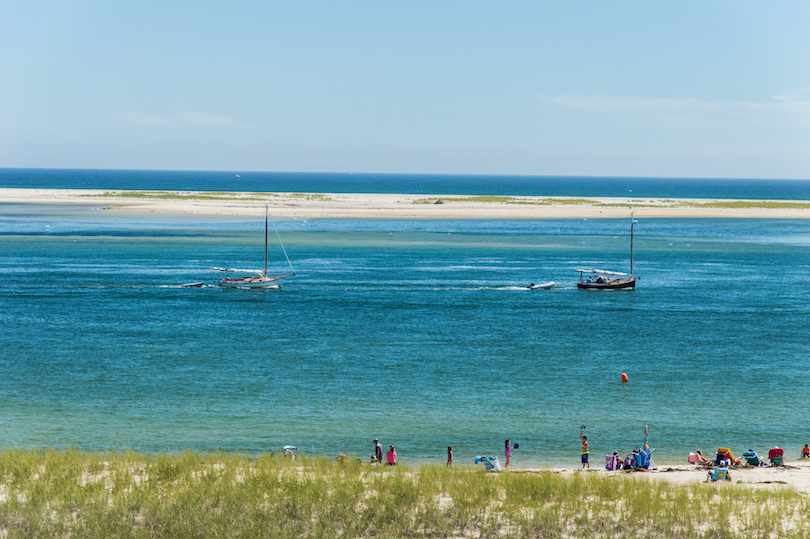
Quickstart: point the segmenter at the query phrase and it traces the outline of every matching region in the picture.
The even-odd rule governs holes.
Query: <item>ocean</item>
[[[529,176],[406,174],[257,172],[243,171],[177,171],[22,169],[0,168],[0,188],[112,189],[265,192],[434,194],[441,195],[564,196],[579,197],[720,198],[796,200],[810,200],[810,180],[784,180],[620,177]]]
[[[254,291],[220,289],[211,266],[262,264],[264,225],[253,218],[142,214],[104,210],[99,207],[0,203],[0,324],[0,447],[76,447],[89,450],[137,449],[153,452],[220,449],[254,453],[277,450],[289,443],[310,454],[371,456],[375,436],[386,446],[395,445],[402,463],[443,462],[447,445],[453,446],[457,463],[472,464],[476,455],[502,455],[504,439],[521,444],[512,459],[515,466],[579,466],[579,426],[585,425],[595,466],[612,450],[625,455],[642,444],[645,425],[657,463],[682,462],[695,448],[711,454],[719,446],[763,452],[777,444],[793,459],[810,439],[806,389],[810,376],[809,314],[810,222],[803,220],[733,219],[639,219],[635,227],[635,272],[640,278],[634,291],[586,291],[575,288],[580,265],[625,270],[629,267],[629,219],[416,221],[398,220],[280,220],[275,223],[297,275],[283,281],[282,290]],[[108,185],[79,185],[89,176],[105,177],[106,171],[31,171],[51,178],[47,187],[120,188],[136,173],[124,172]],[[805,198],[806,183],[744,180],[747,190],[775,193],[768,198]],[[191,172],[185,184],[156,186],[143,179],[131,188],[211,190],[210,183],[193,184]],[[476,177],[465,180],[479,193],[515,194]],[[270,246],[270,269],[286,270],[286,261],[277,243]],[[557,195],[609,196],[568,179],[575,188]],[[669,189],[662,180],[627,179],[650,190]],[[329,176],[330,188],[315,191],[346,192],[358,190]],[[722,193],[724,181],[706,180],[701,192]],[[528,283],[555,280],[554,289],[529,291]],[[205,280],[204,288],[181,288],[182,282]],[[0,172],[4,188],[15,172]],[[396,189],[382,181],[381,193]]]

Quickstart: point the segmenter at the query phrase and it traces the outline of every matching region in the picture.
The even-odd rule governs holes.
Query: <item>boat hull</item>
[[[528,287],[531,290],[548,289],[552,288],[555,284],[554,280],[549,282],[543,283],[535,285],[532,285]]]
[[[276,282],[279,279],[251,278],[244,279],[224,279],[220,282],[220,286],[227,288],[255,289],[270,288],[280,288],[280,284]]]
[[[577,287],[581,289],[606,290],[635,288],[636,278],[630,279],[610,279],[602,283],[582,281],[577,283]]]

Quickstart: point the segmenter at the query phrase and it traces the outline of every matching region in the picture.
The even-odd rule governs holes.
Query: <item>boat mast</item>
[[[268,251],[268,207],[266,204],[265,237],[265,242],[264,265],[264,275],[267,275]]]
[[[630,277],[632,280],[633,274],[633,247],[634,227],[634,223],[633,214],[631,211],[631,234],[630,257]]]

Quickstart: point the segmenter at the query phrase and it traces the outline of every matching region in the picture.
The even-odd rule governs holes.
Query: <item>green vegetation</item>
[[[810,203],[800,202],[778,201],[737,200],[733,201],[723,201],[700,203],[691,202],[689,203],[684,202],[679,205],[686,206],[708,208],[722,208],[745,209],[801,209],[805,210],[810,209]]]
[[[612,208],[632,206],[634,208],[671,208],[688,207],[712,209],[717,208],[746,209],[787,209],[810,210],[810,203],[802,202],[779,201],[743,200],[702,202],[668,199],[663,199],[655,201],[648,201],[636,199],[628,201],[602,202],[595,200],[579,198],[543,198],[496,196],[472,196],[470,197],[438,198],[425,198],[413,200],[413,204],[460,203],[466,202],[479,203],[489,203],[531,205],[580,205],[596,207]]]
[[[166,455],[150,455],[137,452],[91,453],[77,451],[5,450],[0,456],[0,535],[6,537],[170,537],[174,538],[227,537],[634,537],[686,538],[805,537],[810,533],[808,498],[791,489],[757,490],[731,484],[703,484],[677,485],[644,477],[581,473],[566,476],[555,472],[490,474],[469,468],[448,469],[443,466],[371,468],[351,459],[341,464],[325,458],[291,460],[267,454],[252,458],[242,454],[186,452]]]
[[[332,200],[331,198],[323,194],[311,193],[292,193],[286,196],[289,198],[295,198],[307,200],[311,200],[328,201]]]
[[[457,203],[461,202],[484,203],[516,204],[531,205],[550,205],[554,204],[571,205],[591,205],[596,206],[605,205],[593,200],[583,199],[566,199],[544,198],[539,199],[531,198],[524,198],[505,196],[471,196],[469,197],[441,198],[431,198],[417,199],[412,202],[415,204]]]
[[[469,197],[443,198],[432,198],[416,199],[412,202],[415,204],[432,204],[443,203],[464,202],[487,203],[519,203],[521,200],[514,197],[502,196],[471,196]]]
[[[635,208],[669,208],[688,207],[714,209],[719,208],[744,209],[787,209],[810,210],[810,203],[801,202],[744,200],[706,202],[666,199],[648,202],[638,199],[627,201],[605,202],[582,198],[545,198],[501,196],[469,196],[463,197],[422,198],[413,200],[412,204],[477,203],[549,206],[552,205],[573,205],[610,208],[626,207],[631,206]],[[261,193],[215,192],[151,191],[107,191],[101,194],[79,195],[85,197],[106,198],[167,200],[244,200],[259,201],[271,198],[277,199],[316,201],[329,201],[334,200],[327,195],[316,193]]]
[[[195,193],[191,192],[146,191],[130,191],[112,192],[108,191],[101,194],[95,194],[79,195],[84,197],[113,198],[167,200],[260,200],[264,198],[278,196],[273,194],[263,194],[251,193],[246,195],[238,193],[218,192]]]
[[[123,191],[115,192],[107,191],[101,194],[95,194],[79,195],[85,197],[139,199],[164,200],[264,200],[268,198],[289,198],[311,200],[328,201],[332,198],[322,194],[296,193],[285,194],[273,193],[250,193],[228,192],[186,192],[164,191]]]

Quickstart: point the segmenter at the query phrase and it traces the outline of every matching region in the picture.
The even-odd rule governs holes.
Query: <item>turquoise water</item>
[[[577,465],[579,458],[579,427],[586,424],[595,462],[613,449],[625,454],[640,444],[646,424],[658,463],[681,461],[690,450],[730,446],[735,452],[781,445],[794,456],[808,439],[809,317],[810,222],[797,220],[692,219],[643,219],[636,225],[636,291],[577,291],[575,267],[589,265],[621,270],[628,267],[628,220],[490,221],[281,221],[276,224],[298,275],[285,281],[281,291],[220,290],[208,266],[261,263],[264,224],[240,218],[177,217],[38,205],[0,205],[0,325],[0,445],[25,447],[138,448],[149,451],[225,449],[252,452],[275,450],[288,443],[314,453],[372,455],[374,437],[395,446],[404,462],[443,461],[446,445],[453,445],[457,461],[471,462],[476,454],[500,454],[505,437],[521,444],[513,461],[518,465]],[[283,271],[285,263],[280,248],[271,245],[270,264]],[[526,284],[550,280],[560,285],[552,290],[527,291]],[[177,285],[198,279],[213,285],[184,290]]]

